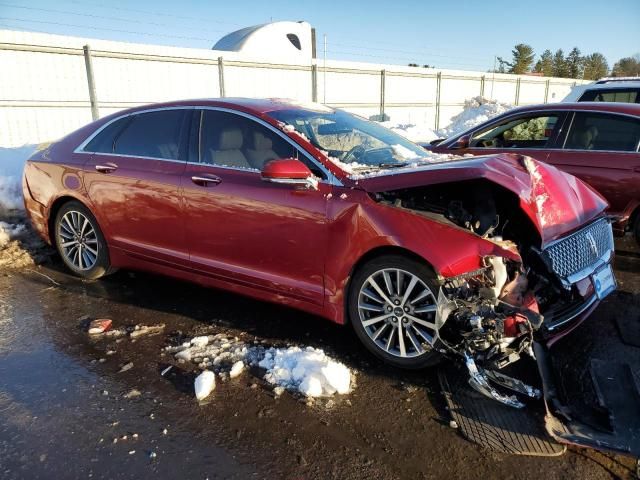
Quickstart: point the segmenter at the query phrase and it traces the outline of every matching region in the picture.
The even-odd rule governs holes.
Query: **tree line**
[[[606,58],[598,52],[585,55],[575,46],[566,56],[562,48],[553,53],[547,48],[536,61],[536,56],[532,46],[525,44],[517,44],[512,51],[512,57],[510,61],[497,56],[497,65],[495,71],[499,73],[510,73],[517,74],[538,73],[545,76],[593,80],[608,76],[640,76],[640,53],[630,57],[621,58],[610,70]]]

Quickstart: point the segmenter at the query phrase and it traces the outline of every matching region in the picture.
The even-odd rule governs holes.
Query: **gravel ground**
[[[123,271],[98,282],[85,282],[69,276],[55,259],[47,265],[0,273],[0,478],[284,478],[292,479],[499,478],[592,479],[633,478],[636,467],[634,459],[573,448],[559,458],[515,457],[488,452],[462,438],[456,430],[450,428],[434,371],[406,373],[384,366],[365,352],[350,330],[300,312],[164,278]],[[218,385],[207,403],[198,404],[193,395],[194,372],[190,366],[176,364],[164,377],[160,372],[175,361],[161,348],[179,337],[218,333],[270,346],[307,345],[322,348],[355,372],[356,388],[347,396],[309,402],[286,393],[278,398],[255,370]],[[640,253],[630,238],[619,242],[616,269],[620,287],[573,336],[554,347],[565,351],[559,358],[617,358],[630,362],[637,375],[640,371],[640,348],[621,345],[615,325],[615,315],[630,315],[640,320]],[[163,334],[129,339],[91,340],[82,328],[87,318],[113,318],[114,327],[166,324]],[[129,362],[133,368],[119,372]],[[127,395],[136,389],[141,395]]]

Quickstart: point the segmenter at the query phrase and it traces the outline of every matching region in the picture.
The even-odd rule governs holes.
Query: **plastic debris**
[[[145,325],[136,325],[133,331],[129,334],[130,338],[136,338],[141,336],[150,335],[156,335],[162,333],[165,327],[165,324],[159,324],[157,325],[153,325],[149,326]]]
[[[108,319],[96,319],[91,321],[88,328],[88,333],[91,335],[98,335],[103,333],[111,328],[112,324],[112,320]]]
[[[215,387],[215,376],[214,372],[208,370],[201,373],[195,380],[194,384],[195,394],[198,401],[200,401],[204,399],[212,392]]]

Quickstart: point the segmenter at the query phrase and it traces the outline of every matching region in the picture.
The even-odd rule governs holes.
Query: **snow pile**
[[[23,207],[21,180],[24,165],[27,159],[36,151],[36,145],[25,145],[21,147],[11,148],[0,148],[0,212],[15,209],[22,209]]]
[[[217,374],[223,381],[240,376],[250,366],[263,368],[265,372],[264,379],[273,386],[276,394],[284,389],[294,392],[298,392],[308,397],[327,397],[332,395],[349,393],[351,389],[351,371],[344,365],[327,356],[323,350],[310,347],[267,348],[260,345],[250,345],[234,337],[230,337],[224,334],[198,336],[177,346],[165,347],[165,352],[171,353],[179,363],[193,363],[203,370],[208,371],[213,375]]]
[[[404,124],[391,122],[392,121],[386,121],[384,122],[380,122],[381,125],[406,138],[414,143],[421,142],[427,143],[437,138],[439,138],[435,131],[428,127],[426,123],[415,124],[409,123]]]
[[[296,347],[290,347],[286,349],[271,348],[265,352],[265,357],[259,362],[259,366],[268,370],[265,379],[270,383],[291,390],[298,391],[309,397],[315,397],[330,396],[336,393],[345,394],[350,392],[351,373],[345,365],[329,358],[323,350],[310,347],[303,349]]]
[[[452,118],[450,124],[446,127],[440,129],[437,133],[440,138],[446,138],[455,135],[486,121],[513,108],[512,105],[488,99],[480,96],[465,100],[464,108],[462,112]]]

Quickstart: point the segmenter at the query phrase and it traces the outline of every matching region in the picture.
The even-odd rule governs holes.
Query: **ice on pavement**
[[[322,397],[349,393],[351,389],[351,371],[343,364],[333,359],[320,349],[309,347],[266,348],[261,345],[250,345],[237,338],[222,334],[207,336],[198,336],[177,346],[166,347],[165,352],[171,353],[178,362],[183,363],[187,362],[195,364],[204,371],[212,370],[224,377],[236,378],[249,366],[264,368],[264,379],[276,388],[281,387],[293,392],[298,392],[309,397]]]
[[[214,390],[216,384],[215,381],[215,375],[213,371],[206,370],[199,375],[195,380],[194,387],[196,398],[200,401],[208,397],[210,393]]]

